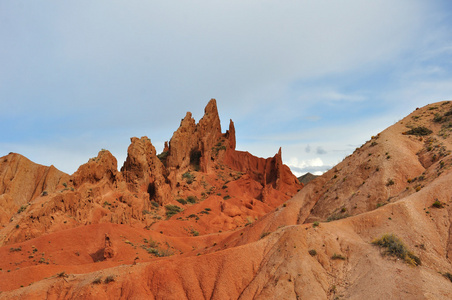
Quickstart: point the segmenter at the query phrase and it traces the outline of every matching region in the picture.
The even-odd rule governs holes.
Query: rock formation
[[[128,155],[123,167],[122,166],[121,171],[130,191],[137,193],[139,192],[148,194],[149,200],[153,200],[160,204],[167,204],[170,200],[170,187],[167,180],[168,174],[167,170],[157,156],[156,151],[149,138],[143,136],[141,139],[135,138],[131,138],[131,144],[128,149]]]
[[[373,137],[335,167],[303,187],[282,162],[281,149],[274,157],[263,159],[235,149],[235,129],[232,120],[226,133],[222,133],[215,101],[211,99],[198,125],[188,112],[162,154],[157,154],[148,137],[132,138],[127,159],[119,173],[116,169],[116,159],[107,151],[101,151],[98,156],[79,168],[72,176],[34,164],[14,153],[4,157],[0,166],[2,201],[14,208],[0,230],[0,299],[129,299],[133,298],[174,299],[450,299],[452,294],[451,192],[452,172],[452,102],[435,103],[417,110],[399,122]],[[383,236],[396,252],[380,247]],[[20,201],[28,206],[19,212],[14,201]],[[397,243],[387,237],[397,237]]]
[[[45,195],[53,192],[64,183],[66,184],[69,180],[69,176],[58,170],[53,166],[48,167],[36,164],[19,154],[11,153],[6,156],[0,158],[0,225],[6,225],[14,214],[19,210],[25,210],[30,201],[41,195]]]

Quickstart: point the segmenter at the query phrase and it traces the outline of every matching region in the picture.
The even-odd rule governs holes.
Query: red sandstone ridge
[[[6,203],[2,208],[9,211],[2,216],[5,223],[20,206],[28,207],[27,213],[18,214],[5,229],[0,238],[6,245],[31,239],[47,233],[80,226],[107,222],[152,228],[175,235],[191,235],[184,226],[194,220],[188,219],[183,223],[162,219],[172,215],[169,211],[168,204],[176,206],[177,212],[187,210],[186,217],[197,211],[197,207],[210,203],[219,208],[203,215],[202,226],[189,225],[203,233],[209,233],[240,227],[261,216],[291,197],[302,187],[282,162],[280,151],[275,157],[266,159],[258,158],[248,153],[235,150],[235,129],[232,120],[226,133],[222,133],[216,102],[213,98],[205,107],[204,115],[197,124],[188,112],[163,152],[158,155],[149,137],[131,138],[127,158],[120,172],[117,171],[117,161],[108,150],[102,150],[70,176],[51,168],[36,165],[23,158],[5,157],[2,166],[5,187],[2,196]],[[13,191],[16,200],[10,201],[8,190]],[[28,169],[36,170],[32,177]],[[20,189],[16,186],[27,186]]]

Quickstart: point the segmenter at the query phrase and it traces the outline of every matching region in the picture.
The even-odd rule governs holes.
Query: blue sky
[[[191,111],[197,122],[202,116],[204,107],[211,98],[216,97],[224,132],[231,118],[236,126],[237,148],[264,157],[272,156],[282,147],[283,159],[297,175],[307,172],[322,172],[339,162],[372,136],[394,123],[418,107],[434,102],[452,99],[452,6],[450,1],[423,1],[409,0],[387,1],[265,1],[137,1],[19,1],[0,1],[0,156],[17,152],[40,164],[53,165],[70,174],[102,148],[110,150],[122,165],[132,136],[148,136],[158,151],[162,150],[164,141],[169,140],[187,111]]]

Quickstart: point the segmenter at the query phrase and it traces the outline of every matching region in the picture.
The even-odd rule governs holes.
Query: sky
[[[297,177],[307,172],[320,174],[334,166],[377,133],[392,125],[419,107],[435,102],[452,99],[452,1],[382,0],[370,1],[354,0],[332,1],[204,0],[184,1],[104,0],[32,1],[0,1],[0,157],[15,151],[40,164],[53,165],[70,175],[102,149],[107,149],[116,157],[119,169],[125,160],[131,137],[148,136],[159,153],[165,141],[169,140],[188,110],[198,122],[201,117],[210,98],[216,98],[224,133],[231,118],[236,128],[237,148],[261,157],[273,157],[281,146],[283,159]]]

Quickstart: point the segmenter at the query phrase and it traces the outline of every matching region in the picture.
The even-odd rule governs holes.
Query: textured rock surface
[[[158,159],[155,148],[151,143],[150,139],[146,137],[142,137],[141,139],[135,138],[131,138],[131,144],[128,149],[128,155],[123,167],[122,166],[121,171],[130,191],[135,192],[147,193],[148,198],[155,201],[160,204],[165,204],[169,202],[170,198],[170,187],[168,183],[168,173],[162,162]]]
[[[53,166],[48,167],[36,164],[19,154],[11,153],[8,155],[0,158],[0,225],[4,225],[8,223],[13,214],[17,212],[22,206],[26,207],[32,200],[39,196],[44,192],[49,193],[53,192],[64,183],[69,182],[69,175],[58,170]]]
[[[72,176],[72,180],[75,187],[77,187],[87,182],[93,184],[97,183],[104,179],[109,183],[113,184],[115,182],[118,175],[117,166],[117,161],[115,157],[107,150],[101,150],[98,154],[98,156],[89,160],[87,163],[79,167],[79,168]]]

